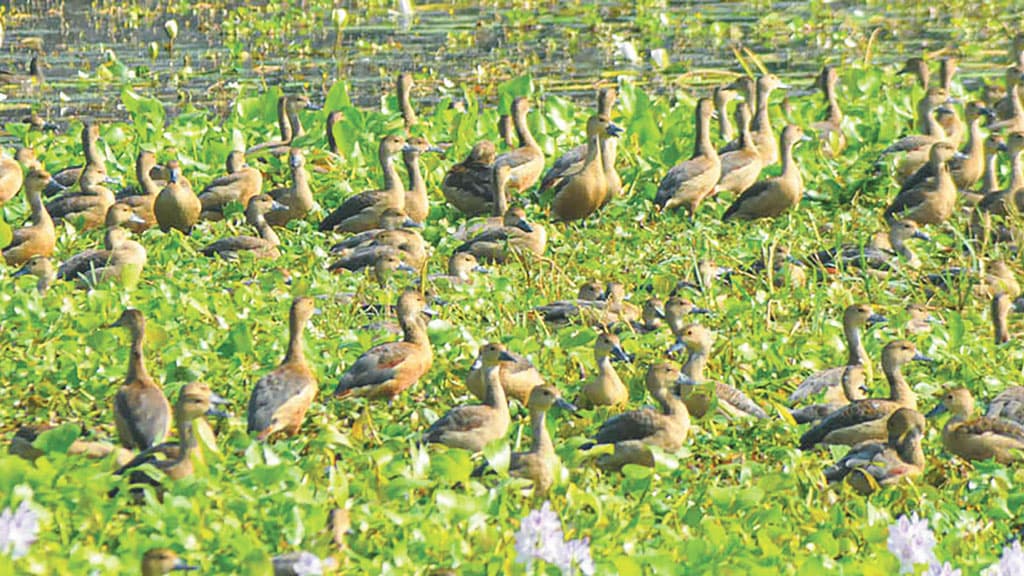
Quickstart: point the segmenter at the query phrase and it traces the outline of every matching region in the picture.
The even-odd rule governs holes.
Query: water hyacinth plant
[[[4,554],[16,559],[23,557],[27,554],[32,544],[37,540],[39,529],[39,518],[37,513],[33,511],[27,500],[23,500],[14,512],[8,507],[0,514],[0,554]]]
[[[524,518],[516,535],[516,563],[524,564],[529,571],[538,560],[558,567],[564,576],[580,573],[590,576],[596,572],[590,551],[590,537],[565,541],[561,522],[557,514],[552,510],[550,501],[545,501],[540,510],[533,510]]]
[[[901,515],[894,524],[890,525],[887,543],[888,549],[900,560],[900,574],[915,574],[919,565],[927,565],[927,569],[922,573],[926,576],[961,576],[962,570],[956,568],[949,562],[939,562],[934,552],[937,541],[926,519],[921,519],[915,511],[911,516]],[[1015,541],[1012,545],[1004,547],[1000,561],[982,572],[983,576],[1015,576],[1024,575],[1024,552],[1019,541]]]

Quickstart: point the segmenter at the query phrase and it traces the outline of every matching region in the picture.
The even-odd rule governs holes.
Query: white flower
[[[332,21],[337,28],[341,28],[344,24],[347,19],[347,11],[343,8],[337,8],[331,11],[331,17]]]
[[[517,533],[515,546],[517,563],[524,564],[529,568],[536,559],[555,564],[560,557],[564,543],[564,539],[560,520],[551,508],[550,502],[546,501],[540,510],[531,511],[523,520]]]
[[[924,576],[961,576],[961,569],[954,569],[949,562],[940,565],[939,563],[935,562],[930,565],[928,570],[926,571]]]
[[[1016,541],[1010,546],[1003,548],[1003,552],[999,562],[993,565],[983,572],[984,576],[1015,576],[1024,574],[1024,550],[1022,550],[1020,541]]]
[[[292,568],[293,572],[298,576],[319,576],[323,574],[323,567],[320,558],[309,552],[303,552],[300,553],[298,558]]]
[[[575,574],[577,569],[582,573],[588,576],[592,576],[595,572],[594,566],[590,551],[590,540],[587,536],[586,538],[572,540],[564,543],[558,560],[555,564],[561,569],[563,575],[571,575]]]
[[[901,516],[896,523],[890,526],[887,543],[888,549],[900,560],[902,574],[915,572],[915,564],[931,564],[937,562],[933,551],[936,541],[934,534],[929,528],[927,520],[920,519],[915,511],[909,519],[906,515]]]
[[[25,556],[32,544],[36,541],[39,528],[39,517],[30,507],[27,500],[23,500],[14,513],[7,507],[0,515],[0,553],[9,555],[15,559]]]
[[[164,29],[166,34],[171,41],[175,40],[178,34],[178,26],[175,20],[167,20],[164,24]]]
[[[662,48],[651,49],[650,53],[651,59],[655,66],[659,68],[664,68],[669,65],[670,61],[666,50]]]

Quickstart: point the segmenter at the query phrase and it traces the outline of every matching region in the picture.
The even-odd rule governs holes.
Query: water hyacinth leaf
[[[38,449],[45,453],[65,453],[76,439],[81,435],[81,428],[75,424],[67,423],[45,431],[40,433],[33,443],[33,447]]]

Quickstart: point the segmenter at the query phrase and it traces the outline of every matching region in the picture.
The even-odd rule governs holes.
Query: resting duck
[[[492,141],[487,140],[476,143],[464,161],[451,167],[446,174],[441,186],[442,192],[449,204],[470,217],[492,212],[494,208],[493,166],[497,151]]]
[[[154,209],[155,200],[163,186],[157,183],[150,173],[157,167],[156,155],[152,152],[147,150],[140,150],[136,159],[135,168],[140,194],[121,196],[117,198],[117,203],[129,206],[140,220],[128,227],[134,232],[140,233],[157,224]]]
[[[890,223],[888,232],[875,234],[865,246],[848,245],[820,251],[807,257],[806,261],[811,265],[818,266],[830,271],[852,267],[884,271],[889,271],[898,268],[900,259],[904,260],[910,268],[919,268],[922,262],[915,252],[906,244],[907,240],[914,238],[931,242],[931,237],[919,229],[915,222],[908,220],[900,220]]]
[[[33,256],[17,271],[11,277],[18,277],[27,275],[31,275],[37,277],[36,289],[39,294],[45,294],[49,288],[57,279],[57,273],[52,261],[48,257],[42,256]]]
[[[107,265],[112,256],[112,251],[129,237],[124,233],[116,233],[114,234],[106,234],[104,240],[105,250],[90,249],[80,252],[70,257],[61,264],[57,271],[57,276],[62,280],[75,280],[95,270]],[[137,221],[137,217],[129,206],[119,203],[109,207],[106,219],[107,231],[121,227],[127,228],[127,224]]]
[[[893,486],[902,481],[920,476],[926,467],[921,442],[926,428],[925,417],[915,410],[910,408],[900,408],[887,418],[886,424],[887,442],[866,442],[853,447],[839,462],[825,470],[825,476],[829,483],[846,482],[860,494],[869,495],[881,487]]]
[[[962,157],[950,143],[938,142],[932,145],[929,155],[929,163],[934,174],[934,179],[927,179],[912,187],[901,191],[886,210],[884,216],[889,221],[898,219],[912,221],[920,225],[943,223],[951,217],[954,211],[957,197],[957,188],[950,171],[949,161],[956,157]]]
[[[141,572],[142,576],[163,576],[175,571],[187,571],[198,570],[198,567],[190,565],[178,556],[174,551],[164,548],[155,548],[147,551],[144,555],[141,564]]]
[[[310,186],[309,175],[305,167],[305,159],[301,150],[294,148],[290,151],[289,160],[292,176],[292,186],[273,190],[268,194],[282,207],[265,213],[266,222],[272,226],[283,226],[293,220],[302,220],[313,208],[315,203]]]
[[[235,236],[218,240],[202,248],[201,252],[208,257],[220,256],[226,260],[237,260],[242,253],[248,253],[257,258],[266,259],[275,259],[280,256],[279,247],[281,241],[265,217],[276,212],[289,210],[289,207],[283,205],[274,200],[270,195],[262,194],[251,198],[246,209],[246,222],[258,231],[259,236]]]
[[[416,270],[423,269],[428,256],[427,244],[417,230],[407,228],[382,231],[370,242],[364,246],[348,250],[343,250],[338,253],[340,257],[330,265],[328,269],[335,272],[343,270],[356,271],[372,266],[381,257],[387,254],[397,255],[408,265]]]
[[[25,194],[31,210],[31,217],[28,225],[13,230],[10,243],[3,249],[2,254],[7,264],[11,266],[20,266],[35,256],[49,257],[53,255],[56,243],[56,236],[53,222],[42,200],[43,190],[52,177],[43,167],[35,167],[30,169],[25,181]]]
[[[392,208],[382,211],[379,220],[380,227],[354,234],[335,244],[329,249],[332,254],[340,254],[346,251],[364,247],[371,245],[378,236],[386,231],[404,228],[418,228],[422,226],[409,218],[403,210]]]
[[[202,202],[194,193],[190,185],[182,179],[180,167],[176,161],[172,161],[167,164],[170,171],[170,178],[167,184],[154,201],[154,212],[160,228],[164,233],[174,228],[186,235],[190,234],[192,229],[199,221],[202,211]]]
[[[710,123],[714,111],[713,104],[710,99],[704,98],[698,101],[695,111],[696,134],[693,154],[689,160],[675,166],[668,171],[659,185],[655,203],[661,210],[671,210],[681,207],[686,207],[692,218],[701,201],[713,191],[720,178],[721,172],[721,165],[719,157],[711,142]]]
[[[601,406],[623,407],[629,402],[629,389],[623,384],[612,363],[613,359],[630,363],[633,359],[624,350],[619,339],[614,333],[604,331],[600,333],[594,343],[594,359],[597,366],[597,373],[582,386],[576,401],[576,405],[585,409]]]
[[[522,192],[530,188],[539,178],[544,167],[544,155],[534,138],[527,123],[527,115],[530,109],[529,99],[522,97],[517,97],[512,104],[511,113],[519,141],[520,148],[497,156],[494,163],[496,167],[506,165],[510,168],[508,180],[508,188],[517,192]]]
[[[127,370],[124,382],[116,394],[114,401],[114,416],[120,442],[125,448],[143,451],[157,445],[169,434],[171,408],[159,384],[151,378],[146,369],[143,348],[145,337],[145,318],[140,310],[129,308],[109,327],[123,327],[129,330],[131,337],[131,345]]]
[[[91,167],[98,172],[105,178],[107,174],[105,161],[98,147],[99,133],[98,125],[84,121],[82,128],[81,137],[82,148],[85,159],[85,165],[67,167],[54,173],[52,179],[44,190],[45,196],[51,196],[64,191],[78,183],[83,173],[87,167]]]
[[[108,208],[115,203],[115,194],[101,183],[106,180],[106,176],[94,167],[87,166],[79,182],[79,189],[77,193],[63,195],[54,199],[47,203],[47,211],[55,221],[66,220],[78,226],[83,230],[94,229],[103,225]]]
[[[942,433],[943,444],[946,450],[968,460],[983,460],[994,459],[1001,464],[1010,464],[1021,459],[1020,453],[1024,451],[1024,426],[1011,420],[992,418],[987,416],[973,417],[974,401],[972,394],[965,388],[958,388],[945,394],[941,403],[928,413],[929,418],[948,411],[953,414],[944,427]]]
[[[722,191],[741,194],[756,182],[762,168],[762,161],[761,156],[755,145],[749,128],[750,120],[749,106],[741,102],[736,109],[737,116],[736,120],[740,128],[740,147],[736,150],[724,153],[720,156],[721,168],[721,176],[713,192],[714,195]]]
[[[384,172],[384,189],[365,191],[349,197],[336,209],[321,221],[319,227],[321,231],[360,232],[379,227],[380,215],[389,208],[405,211],[405,190],[394,163],[394,158],[408,147],[403,137],[394,135],[383,138],[379,147],[378,157]]]
[[[546,248],[547,234],[546,230],[542,225],[528,222],[524,210],[518,206],[508,209],[503,217],[503,227],[484,231],[456,248],[455,252],[470,252],[481,262],[504,264],[512,254],[534,255],[542,258]],[[503,175],[504,169],[500,167],[497,171],[499,176]]]
[[[533,389],[545,383],[543,377],[528,358],[506,351],[506,358],[499,363],[499,378],[506,397],[516,400],[526,407]],[[480,401],[486,401],[487,389],[484,375],[483,352],[474,361],[466,380],[466,385],[469,391]]]
[[[540,314],[546,322],[556,324],[566,323],[579,316],[581,309],[587,307],[604,307],[604,288],[600,283],[589,281],[579,286],[576,300],[563,300],[534,308],[534,311]]]
[[[740,220],[752,220],[764,218],[775,218],[797,205],[804,194],[804,184],[799,166],[793,155],[793,149],[801,141],[809,140],[799,126],[787,125],[783,130],[781,138],[782,160],[782,173],[778,176],[759,181],[746,190],[725,212],[722,217],[723,221]]]
[[[488,274],[489,270],[485,267],[481,266],[474,255],[468,252],[455,253],[450,256],[447,265],[447,274],[441,275],[431,275],[428,279],[434,282],[439,281],[447,282],[453,285],[466,284],[470,284],[474,281],[473,273],[484,274]]]
[[[724,383],[714,382],[712,390],[705,390],[712,385],[705,377],[704,370],[710,357],[711,349],[711,333],[705,327],[698,324],[690,324],[682,329],[679,340],[689,351],[689,356],[681,371],[677,391],[687,408],[690,415],[696,418],[702,418],[709,410],[716,398],[718,409],[728,417],[744,417],[767,418],[767,413],[740,390]]]
[[[1002,391],[991,401],[987,410],[985,416],[989,418],[995,418],[1008,420],[1024,426],[1024,386],[1010,386]]]
[[[252,197],[261,193],[263,184],[263,175],[258,169],[247,164],[243,153],[239,151],[233,151],[228,156],[226,162],[228,174],[215,179],[207,185],[199,195],[199,200],[201,204],[201,216],[203,220],[217,221],[222,220],[224,207],[230,202],[237,202],[246,207]]]
[[[0,147],[0,206],[9,201],[21,188],[24,181],[24,175],[21,164],[14,158],[7,156],[4,150]]]

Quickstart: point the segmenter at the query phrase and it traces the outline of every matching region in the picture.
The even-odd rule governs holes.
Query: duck
[[[499,379],[507,399],[514,399],[524,406],[527,406],[532,390],[537,387],[545,384],[544,378],[528,358],[511,352],[506,349],[507,357],[512,360],[502,360],[499,364]],[[486,401],[487,389],[484,374],[483,354],[482,350],[472,365],[466,380],[466,387],[476,398],[482,402]]]
[[[895,411],[904,407],[917,409],[916,397],[902,373],[902,366],[912,361],[931,362],[932,360],[918,351],[914,343],[904,340],[895,340],[886,345],[882,353],[882,367],[890,387],[889,398],[868,398],[853,401],[829,415],[801,436],[799,446],[801,450],[808,450],[819,444],[838,444],[853,445],[867,441],[884,441],[887,436],[885,428],[886,419]]]
[[[407,145],[403,137],[395,135],[383,137],[379,147],[378,157],[384,172],[384,189],[365,191],[349,197],[337,208],[321,221],[319,227],[321,231],[333,231],[356,233],[379,227],[380,215],[389,208],[405,210],[405,190],[394,163],[394,158],[406,149]]]
[[[428,305],[422,293],[414,289],[408,289],[400,296],[397,307],[397,316],[403,332],[403,340],[379,345],[364,352],[342,375],[334,392],[334,398],[364,397],[371,400],[384,399],[391,401],[404,391],[418,382],[430,369],[433,363],[433,355],[423,315],[433,315],[433,311]]]
[[[581,449],[587,450],[596,445],[613,445],[613,452],[599,457],[598,464],[604,470],[617,471],[627,464],[654,467],[654,458],[648,446],[655,446],[668,453],[676,453],[685,442],[690,428],[690,416],[684,403],[670,391],[680,375],[679,370],[669,363],[656,363],[649,368],[645,377],[646,388],[659,405],[659,409],[647,407],[619,414],[604,422],[593,437],[593,442],[582,445]]]
[[[827,107],[827,115],[825,119],[811,124],[812,129],[817,133],[823,151],[827,157],[835,158],[845,150],[847,144],[845,135],[842,129],[844,115],[838,103],[837,88],[839,81],[839,75],[834,67],[825,65],[816,80],[815,87],[821,90],[824,96]]]
[[[75,439],[68,447],[65,453],[70,456],[81,456],[95,460],[102,460],[111,458],[118,468],[131,461],[136,456],[132,451],[107,442]],[[22,426],[16,431],[8,449],[8,453],[32,462],[47,454],[33,445],[40,435],[56,428],[56,425],[46,424],[38,425]]]
[[[405,228],[393,230],[385,230],[376,235],[373,240],[364,246],[339,252],[339,258],[329,265],[328,271],[339,272],[343,270],[356,271],[373,266],[378,259],[387,254],[397,255],[408,265],[414,269],[419,270],[425,266],[428,256],[426,242],[416,229]]]
[[[52,178],[44,192],[46,196],[52,196],[63,191],[77,184],[86,167],[93,167],[106,177],[106,170],[105,161],[99,150],[98,142],[100,134],[98,125],[88,122],[83,122],[81,136],[82,147],[85,158],[85,164],[66,167],[54,173]]]
[[[751,133],[753,137],[753,143],[761,155],[763,166],[769,166],[777,162],[779,158],[780,150],[771,123],[769,108],[770,93],[776,89],[788,87],[776,76],[769,73],[758,77],[756,84],[756,110],[751,126]],[[738,149],[738,142],[735,141],[723,149],[723,153]]]
[[[396,83],[398,97],[398,101],[406,133],[408,133],[412,127],[418,123],[417,115],[411,101],[411,92],[414,85],[414,80],[412,74],[407,72],[403,72],[398,75]]]
[[[290,105],[290,99],[288,95],[281,95],[277,101],[277,114],[279,130],[281,136],[279,140],[273,140],[265,142],[252,146],[245,151],[245,155],[252,155],[273,148],[290,145],[293,138],[292,127],[288,114],[288,108]]]
[[[990,194],[999,191],[999,173],[998,158],[1000,154],[1008,152],[1008,148],[1005,139],[999,134],[992,133],[984,139],[984,165],[981,186],[977,192],[961,189],[965,206],[970,207],[975,207]]]
[[[168,163],[170,177],[166,185],[156,198],[154,202],[154,212],[160,229],[165,233],[172,229],[177,230],[188,236],[193,228],[198,222],[203,209],[201,200],[195,195],[190,186],[182,182],[181,175],[181,170],[176,160]]]
[[[830,271],[852,267],[884,271],[890,271],[899,267],[900,258],[910,267],[915,268],[920,267],[921,261],[917,254],[906,244],[909,239],[916,239],[931,242],[932,238],[920,229],[913,220],[897,220],[889,223],[888,232],[880,232],[872,236],[868,243],[862,246],[845,244],[838,248],[830,248],[807,256],[804,260],[810,264]]]
[[[201,219],[211,221],[219,221],[224,219],[223,209],[230,202],[237,202],[246,207],[251,198],[261,193],[263,184],[263,177],[260,170],[247,164],[243,152],[236,150],[228,154],[226,164],[228,173],[211,181],[198,196],[201,206]]]
[[[950,173],[958,190],[969,190],[981,177],[984,171],[985,163],[985,147],[984,136],[981,132],[981,121],[993,115],[992,111],[979,102],[969,102],[966,108],[966,115],[970,128],[968,141],[963,152],[949,161]],[[933,164],[930,162],[916,171],[911,177],[904,181],[901,187],[901,192],[918,186],[927,180],[936,176]]]
[[[43,68],[49,66],[42,59],[40,55],[33,55],[29,63],[29,71],[28,75],[9,70],[0,70],[0,84],[22,84],[34,81],[41,85],[44,81]]]
[[[933,324],[938,324],[942,323],[940,319],[933,315],[927,306],[917,303],[909,303],[905,307],[908,319],[904,325],[904,329],[907,334],[912,335],[923,334],[931,331]]]
[[[934,114],[929,114],[929,133],[908,135],[898,140],[882,151],[882,156],[895,153],[904,153],[898,162],[895,178],[897,182],[901,184],[907,180],[918,170],[930,162],[930,152],[932,145],[941,142],[950,143],[941,123],[942,120],[953,114],[953,110],[945,106],[940,106],[934,109]]]
[[[660,182],[655,200],[656,206],[662,210],[671,210],[684,206],[693,217],[701,201],[713,191],[720,178],[721,172],[720,159],[711,142],[710,123],[714,108],[710,99],[703,98],[698,101],[695,111],[696,132],[693,155],[686,161],[671,168]]]
[[[108,208],[115,203],[116,199],[114,193],[101,183],[106,177],[97,170],[87,166],[79,182],[80,191],[60,196],[48,202],[46,208],[51,217],[56,221],[70,221],[83,230],[95,229],[103,225]]]
[[[403,159],[409,179],[409,185],[405,192],[405,200],[404,209],[406,213],[412,220],[421,224],[425,222],[429,213],[429,199],[427,191],[427,187],[422,175],[419,164],[419,159],[422,154],[431,152],[436,153],[443,153],[443,149],[432,145],[423,137],[418,136],[409,138],[406,146],[402,153]]]
[[[114,401],[114,413],[119,442],[126,448],[134,450],[144,451],[162,442],[170,432],[171,418],[171,407],[160,385],[149,375],[145,366],[144,351],[145,329],[146,321],[142,311],[128,307],[109,328],[122,327],[129,331],[131,338],[128,366],[124,382],[117,392]]]
[[[341,111],[331,111],[326,118],[326,137],[329,152],[336,157],[342,156],[337,138],[334,131],[336,126],[344,119],[344,113]]]
[[[910,220],[919,225],[940,224],[948,220],[953,215],[958,194],[956,185],[950,172],[949,160],[960,155],[949,142],[938,142],[932,145],[929,155],[929,162],[935,175],[934,179],[926,180],[911,188],[905,189],[899,193],[884,213],[885,220]]]
[[[552,202],[551,210],[558,221],[571,221],[584,219],[598,210],[605,202],[609,193],[605,170],[603,165],[602,152],[603,141],[608,138],[615,138],[622,134],[623,130],[609,120],[607,116],[593,115],[587,122],[587,151],[584,161],[575,168],[565,171],[558,182],[551,187],[555,195]]]
[[[66,280],[74,280],[79,288],[89,289],[108,282],[115,281],[128,288],[134,288],[138,283],[148,259],[147,252],[143,245],[129,238],[130,234],[125,228],[109,228],[105,234],[104,244],[105,249],[86,259],[76,262],[76,270],[69,267],[66,273]],[[58,268],[58,276],[62,273]]]
[[[317,376],[307,362],[303,348],[303,333],[310,318],[317,312],[313,299],[308,297],[297,297],[292,302],[289,314],[289,338],[288,349],[284,359],[278,367],[258,380],[249,399],[247,414],[247,429],[249,433],[257,433],[257,440],[264,441],[280,432],[287,436],[294,436],[300,431],[306,413],[318,392]]]
[[[847,343],[848,355],[845,365],[826,369],[810,375],[791,393],[787,401],[792,404],[824,391],[826,402],[834,404],[844,404],[864,397],[863,392],[856,386],[846,388],[851,379],[850,370],[862,369],[870,363],[861,338],[861,330],[866,326],[887,321],[885,316],[874,312],[873,308],[866,304],[852,304],[845,309],[843,317],[843,331]],[[863,381],[863,375],[858,379]]]
[[[313,208],[315,204],[310,185],[309,175],[305,167],[305,159],[301,149],[293,148],[289,155],[289,163],[292,175],[292,186],[280,188],[269,191],[269,195],[280,207],[265,213],[266,222],[271,226],[284,226],[290,221],[303,219]]]
[[[21,188],[24,181],[24,173],[21,164],[14,158],[8,156],[4,150],[0,147],[0,206],[8,202]]]
[[[175,571],[190,571],[200,569],[196,566],[191,566],[177,555],[174,551],[164,548],[154,548],[145,552],[141,564],[141,572],[142,576],[163,576]]]
[[[886,421],[886,442],[866,442],[853,447],[843,458],[824,472],[827,481],[832,484],[844,481],[862,495],[870,495],[880,488],[888,487],[920,476],[926,466],[921,443],[926,427],[925,417],[912,408],[900,408],[891,414]]]
[[[989,193],[982,197],[971,216],[969,231],[972,238],[978,240],[986,240],[990,238],[995,241],[1004,241],[1012,238],[1018,233],[1005,223],[996,227],[992,221],[992,216],[1006,217],[1019,212],[1024,208],[1024,132],[1015,132],[1010,134],[1007,140],[1007,146],[1011,161],[1011,180],[1007,188]]]
[[[504,438],[507,434],[511,421],[508,403],[500,377],[501,363],[515,361],[500,343],[492,342],[487,344],[481,349],[482,377],[486,392],[483,404],[458,406],[453,408],[429,427],[422,436],[422,443],[440,443],[452,448],[464,449],[474,453],[482,451],[489,443]]]
[[[444,281],[453,285],[466,284],[471,284],[474,280],[473,273],[484,274],[488,274],[489,270],[485,267],[480,265],[473,253],[465,252],[460,253],[453,253],[449,258],[447,264],[447,274],[441,275],[431,275],[428,280],[435,281]]]
[[[604,288],[599,282],[587,281],[579,286],[576,300],[562,300],[536,307],[532,310],[541,316],[545,322],[557,325],[567,323],[579,316],[581,309],[587,307],[604,307]]]
[[[735,201],[723,214],[722,221],[751,220],[777,217],[797,205],[804,194],[804,185],[800,169],[793,155],[793,149],[800,142],[809,139],[797,125],[787,125],[783,130],[781,137],[782,161],[782,173],[778,176],[758,181],[739,196]]]
[[[1003,390],[990,402],[985,414],[987,418],[1005,419],[1024,426],[1024,386],[1010,386]]]
[[[278,99],[277,110],[279,129],[281,133],[281,139],[268,141],[251,147],[244,152],[247,157],[267,153],[277,156],[289,154],[293,142],[305,134],[299,115],[299,110],[315,107],[311,105],[309,98],[303,95],[283,95]]]
[[[379,221],[379,227],[354,234],[334,244],[330,249],[331,254],[341,254],[351,250],[365,247],[371,245],[379,235],[386,231],[404,228],[421,228],[420,224],[412,220],[402,209],[388,208],[381,213]]]
[[[711,331],[699,324],[689,324],[682,329],[678,341],[688,349],[689,356],[681,371],[676,392],[685,404],[688,412],[693,418],[702,418],[707,414],[714,400],[704,389],[710,385],[704,374],[705,367],[710,357],[712,341]],[[762,419],[769,417],[764,410],[739,389],[723,383],[715,382],[712,394],[717,400],[718,409],[728,417],[752,417]]]
[[[31,211],[30,224],[13,230],[11,240],[1,253],[9,266],[21,266],[34,256],[52,257],[56,244],[55,226],[42,200],[43,190],[51,179],[50,175],[42,166],[31,168],[25,179],[24,189]]]
[[[624,407],[629,401],[629,390],[623,383],[612,363],[614,359],[629,363],[634,359],[622,348],[620,339],[613,333],[604,330],[598,335],[594,345],[594,357],[598,372],[582,386],[574,404],[581,408],[588,409],[599,406]]]
[[[1018,111],[1022,108],[1018,98],[1014,98],[1014,89],[1018,87],[1020,83],[1022,74],[1021,73],[1022,69],[1020,65],[1011,65],[1006,68],[1004,72],[1005,86],[1004,96],[994,103],[993,108],[997,115],[997,118],[1002,121],[1012,120],[1019,117]]]
[[[841,368],[840,381],[837,387],[838,392],[834,394],[835,399],[791,409],[788,412],[796,424],[805,424],[819,421],[846,405],[851,401],[863,399],[867,389],[868,377],[865,365],[848,365]]]
[[[111,265],[115,249],[122,249],[129,236],[125,230],[112,231],[132,221],[136,216],[128,206],[119,203],[111,206],[106,217],[107,229],[104,240],[104,249],[90,249],[77,253],[61,263],[57,270],[57,278],[68,281],[72,281],[89,277],[105,267]],[[136,246],[127,246],[133,254],[137,251]],[[142,247],[142,255],[145,256],[145,249]]]
[[[736,87],[731,84],[716,86],[713,91],[712,99],[714,103],[719,125],[719,136],[722,141],[729,142],[733,140],[736,135],[734,128],[731,122],[728,107],[730,102],[739,98],[740,94]],[[748,106],[748,118],[749,116],[749,104]]]
[[[480,262],[504,264],[512,254],[542,256],[546,248],[547,230],[538,223],[532,223],[527,220],[525,211],[517,206],[506,211],[503,217],[503,227],[494,229],[485,230],[456,248],[455,252],[471,252]]]
[[[620,323],[630,325],[641,318],[641,308],[627,301],[625,284],[617,282],[608,282],[603,293],[603,306],[584,307],[581,311],[587,322],[592,326],[606,328]]]
[[[990,299],[1001,293],[1005,293],[1013,300],[1021,294],[1021,287],[1015,276],[1014,272],[1004,260],[994,260],[987,263],[984,270],[976,272],[968,268],[956,266],[950,267],[940,272],[926,275],[925,281],[941,290],[948,291],[952,290],[959,286],[971,283],[975,283],[971,288],[971,294],[979,299]]]
[[[540,192],[556,189],[563,186],[562,182],[566,176],[580,171],[588,157],[589,135],[589,125],[590,119],[588,119],[588,140],[582,144],[571,149],[556,160],[541,179]],[[621,178],[615,168],[615,163],[617,152],[617,140],[613,138],[602,138],[600,145],[600,154],[607,190],[603,204],[609,199],[619,195],[622,188]],[[615,87],[609,87],[598,90],[597,101],[597,116],[606,119],[611,123],[611,116],[617,97],[617,91]]]
[[[765,276],[766,283],[770,283],[775,289],[784,287],[799,288],[805,286],[807,282],[807,273],[805,264],[800,260],[792,255],[791,250],[786,246],[778,244],[776,245],[763,247],[763,257],[744,269],[745,274],[755,277]]]
[[[1010,464],[1021,459],[1020,452],[1024,451],[1024,426],[1010,420],[985,416],[973,417],[975,403],[971,392],[965,388],[957,388],[944,394],[941,402],[926,415],[930,418],[948,411],[952,413],[952,417],[948,420],[942,431],[943,446],[948,451],[967,460],[976,461],[993,459],[1002,464]]]
[[[659,298],[653,297],[645,300],[641,309],[641,320],[632,323],[633,330],[641,334],[651,333],[660,330],[664,319],[666,318],[665,309],[665,303]]]
[[[681,350],[684,346],[681,339],[684,329],[691,323],[686,320],[690,315],[705,314],[710,314],[710,310],[698,306],[691,301],[681,296],[672,296],[665,303],[664,311],[666,322],[674,338],[674,344],[670,351],[673,352]]]
[[[56,270],[51,259],[45,256],[33,256],[18,269],[11,277],[18,277],[28,275],[33,276],[37,278],[36,289],[39,294],[45,294],[57,278]]]
[[[530,424],[532,432],[532,443],[529,451],[512,453],[509,460],[508,472],[511,477],[526,478],[532,482],[535,494],[544,494],[549,491],[555,480],[555,469],[558,459],[546,422],[547,412],[555,406],[570,412],[576,412],[578,408],[564,399],[556,387],[549,385],[536,386],[531,392],[527,404],[530,416]],[[481,476],[487,465],[482,465],[472,472],[474,476]]]
[[[250,199],[246,208],[246,220],[248,224],[256,229],[260,236],[236,236],[220,239],[202,248],[201,252],[208,257],[219,256],[226,260],[237,260],[242,253],[248,253],[257,258],[266,259],[277,259],[280,255],[280,239],[267,220],[267,215],[280,211],[287,211],[291,208],[278,202],[268,194],[261,194]]]
[[[739,142],[741,146],[736,150],[724,153],[720,156],[721,174],[713,193],[730,192],[740,195],[756,182],[763,166],[761,156],[753,142],[753,138],[750,131],[750,111],[746,103],[740,102],[736,109],[736,120],[740,130]]]
[[[471,217],[492,212],[494,208],[494,200],[493,167],[496,155],[496,149],[492,141],[486,140],[476,143],[464,161],[454,165],[448,170],[442,182],[441,189],[446,201],[464,214]]]
[[[509,150],[515,149],[517,146],[515,129],[512,116],[508,114],[500,114],[498,122],[498,129],[500,140],[504,145],[505,148]]]
[[[727,92],[731,91],[736,93],[738,98],[747,105],[749,112],[753,113],[751,107],[756,105],[756,83],[750,76],[739,76],[731,83],[724,88]],[[723,136],[724,145],[718,149],[719,155],[738,150],[740,146],[740,142],[735,135],[727,139]],[[721,124],[721,118],[722,108],[719,107],[716,99],[716,110],[719,115],[719,121]],[[738,112],[734,110],[734,115]],[[728,121],[728,115],[725,120]]]
[[[673,297],[686,288],[699,293],[703,293],[709,289],[713,284],[719,281],[728,283],[734,271],[732,268],[721,266],[711,259],[700,259],[694,267],[692,280],[684,279],[678,280],[671,294]]]
[[[499,155],[495,158],[494,166],[505,165],[510,167],[507,189],[519,192],[523,192],[533,186],[539,178],[544,168],[545,159],[542,151],[532,135],[527,122],[527,118],[530,108],[529,100],[525,97],[517,97],[512,102],[511,113],[519,141],[519,148]]]
[[[115,199],[117,203],[130,207],[139,220],[128,225],[133,232],[140,233],[157,224],[154,208],[155,200],[162,188],[153,178],[151,173],[157,166],[156,155],[150,150],[140,150],[136,158],[135,168],[140,194],[120,196]]]

